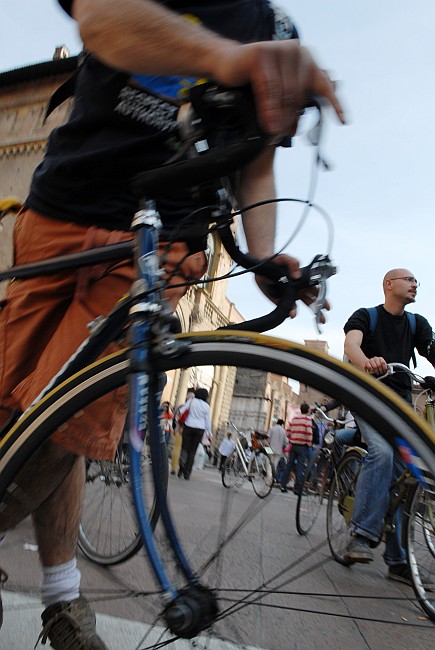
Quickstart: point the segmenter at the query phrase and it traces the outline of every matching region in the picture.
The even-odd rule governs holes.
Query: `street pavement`
[[[219,472],[213,467],[207,467],[202,471],[194,471],[189,482],[170,476],[169,492],[179,521],[184,542],[194,558],[200,559],[202,547],[212,548],[219,534],[221,503],[231,491],[232,505],[231,517],[237,518],[248,508],[259,508],[256,518],[238,535],[229,559],[224,566],[225,586],[248,586],[252,580],[256,585],[274,576],[273,588],[281,584],[280,594],[271,600],[265,599],[272,607],[248,606],[234,626],[249,632],[246,646],[238,641],[238,631],[232,629],[231,619],[224,619],[225,631],[235,641],[234,645],[218,638],[205,644],[211,650],[257,647],[272,650],[315,650],[321,649],[348,650],[433,650],[435,646],[435,627],[424,615],[413,598],[412,588],[387,580],[380,547],[373,563],[347,568],[332,561],[326,541],[325,507],[309,536],[299,537],[295,527],[296,498],[292,493],[283,494],[276,487],[264,503],[255,496],[249,483],[229,491],[222,487]],[[82,592],[91,602],[97,614],[97,629],[110,650],[131,650],[152,647],[157,637],[147,637],[148,624],[159,611],[156,596],[137,596],[138,590],[153,589],[153,582],[145,566],[145,555],[142,551],[126,563],[110,568],[95,566],[79,553],[79,564],[82,575]],[[10,576],[3,591],[4,623],[0,635],[0,648],[6,650],[32,650],[40,632],[40,614],[43,609],[38,598],[40,574],[37,552],[30,521],[26,520],[8,535],[0,549],[0,564]],[[189,641],[177,640],[168,647],[180,650],[196,647]]]

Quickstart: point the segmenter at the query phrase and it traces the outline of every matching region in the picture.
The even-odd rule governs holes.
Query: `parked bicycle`
[[[273,455],[273,450],[267,443],[268,438],[266,433],[254,431],[250,434],[250,439],[230,421],[230,423],[237,433],[234,452],[226,459],[222,472],[222,483],[226,488],[237,487],[242,487],[245,480],[247,480],[251,483],[255,493],[260,498],[264,498],[270,494],[275,480],[273,464],[270,457]]]
[[[401,474],[390,486],[390,500],[388,509],[384,519],[382,535],[379,542],[385,539],[385,534],[394,529],[397,514],[401,512],[402,544],[406,550],[408,563],[411,569],[412,585],[416,596],[421,606],[431,619],[435,621],[435,598],[433,590],[435,582],[435,492],[433,484],[426,484],[423,489],[417,465],[412,473],[408,467]],[[349,450],[343,457],[334,473],[327,505],[327,533],[329,546],[334,559],[341,564],[348,565],[352,563],[345,556],[345,551],[350,539],[350,528],[359,472],[365,457],[354,450]],[[422,389],[425,396],[424,417],[435,430],[434,403],[432,393],[435,389],[435,377],[420,377],[403,364],[390,363],[386,374],[378,379],[383,379],[389,375],[406,372]],[[426,581],[429,575],[431,584]]]
[[[194,639],[195,646],[211,647],[209,636],[217,636],[219,648],[250,645],[267,647],[276,629],[281,629],[290,614],[282,605],[288,584],[294,579],[294,562],[288,563],[288,548],[280,549],[264,563],[264,548],[274,547],[274,530],[260,519],[267,508],[254,507],[268,502],[238,498],[231,501],[234,491],[224,490],[223,512],[212,512],[206,522],[200,519],[185,494],[182,508],[171,507],[171,497],[188,488],[183,484],[167,490],[167,456],[159,424],[159,411],[164,373],[193,372],[199,367],[212,374],[219,391],[224,389],[227,377],[235,377],[240,369],[250,372],[279,375],[286,381],[295,380],[345,402],[355,412],[362,413],[369,423],[380,428],[388,441],[420,472],[420,480],[426,491],[435,473],[435,442],[431,431],[404,403],[391,397],[391,393],[356,369],[301,345],[257,334],[272,329],[287,316],[302,290],[309,288],[317,295],[314,305],[317,324],[324,304],[327,280],[335,271],[328,256],[318,254],[295,281],[288,278],[281,268],[243,255],[234,241],[232,226],[235,215],[228,197],[229,187],[218,179],[234,174],[256,156],[269,140],[259,131],[250,95],[236,90],[222,91],[212,85],[196,88],[188,131],[187,158],[147,172],[136,179],[136,186],[145,197],[133,221],[136,244],[123,244],[12,269],[0,276],[17,278],[134,256],[138,278],[131,290],[108,315],[93,324],[91,335],[35,402],[0,440],[0,499],[7,502],[26,470],[26,464],[55,429],[84,414],[89,406],[98,408],[98,399],[104,396],[110,402],[120,388],[128,388],[130,477],[136,516],[158,590],[151,589],[146,563],[143,567],[144,583],[139,596],[144,599],[143,617],[157,636],[153,647],[163,647],[179,638]],[[217,232],[232,258],[240,265],[268,277],[281,291],[279,304],[270,315],[218,331],[174,334],[174,319],[160,293],[164,288],[157,257],[160,221],[155,202],[156,198],[191,187],[209,196],[213,224],[199,214],[194,226],[204,234]],[[154,494],[161,519],[153,532],[143,488],[143,443],[149,435]],[[238,125],[236,142],[216,150],[204,146],[210,128],[219,128],[219,124]],[[123,340],[127,328],[127,348],[99,359],[110,342]],[[247,607],[252,607],[259,625],[246,624]],[[194,532],[196,544],[186,542],[186,529]],[[235,553],[239,553],[237,571],[233,571]],[[180,227],[175,237],[186,236]]]
[[[296,527],[299,534],[307,535],[314,525],[317,519],[322,506],[327,500],[331,483],[342,454],[342,449],[335,444],[336,427],[346,427],[350,421],[330,418],[317,403],[313,411],[319,420],[328,423],[323,435],[322,445],[313,455],[307,465],[301,490],[299,494],[296,509]],[[351,442],[352,446],[358,442],[357,430],[355,428],[355,439]],[[364,454],[364,450],[359,447],[354,447],[358,453]]]

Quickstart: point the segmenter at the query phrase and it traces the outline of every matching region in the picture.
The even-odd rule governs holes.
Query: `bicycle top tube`
[[[93,265],[105,262],[119,261],[133,257],[133,242],[128,241],[115,244],[110,244],[106,246],[98,247],[74,253],[37,261],[27,264],[14,266],[9,269],[0,272],[0,281],[11,279],[22,279],[34,277],[47,274],[55,273],[64,269],[71,269],[80,267]]]

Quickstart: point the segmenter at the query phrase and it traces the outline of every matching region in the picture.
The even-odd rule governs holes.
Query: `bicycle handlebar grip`
[[[164,197],[174,197],[182,191],[188,188],[212,181],[218,178],[233,174],[257,156],[266,145],[266,136],[254,136],[246,141],[232,144],[223,149],[218,148],[210,150],[197,158],[181,161],[140,173],[134,177],[131,183],[131,188],[135,194],[157,199]]]

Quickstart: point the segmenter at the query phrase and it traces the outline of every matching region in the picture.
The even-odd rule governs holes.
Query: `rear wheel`
[[[411,498],[408,510],[409,514],[404,513],[404,532],[407,549],[408,561],[411,571],[414,592],[422,608],[431,619],[435,621],[435,494],[423,490],[420,486],[416,485]]]
[[[327,536],[330,549],[335,560],[340,563],[346,565],[353,563],[345,558],[346,549],[351,537],[350,527],[354,503],[356,486],[359,473],[363,458],[362,454],[355,450],[350,450],[342,458],[334,474],[331,484],[327,507]]]
[[[296,527],[299,534],[306,535],[312,528],[316,521],[323,503],[325,503],[328,495],[328,490],[332,477],[332,463],[331,454],[326,450],[320,448],[314,455],[309,462],[305,474],[301,490],[299,494],[296,509]]]

